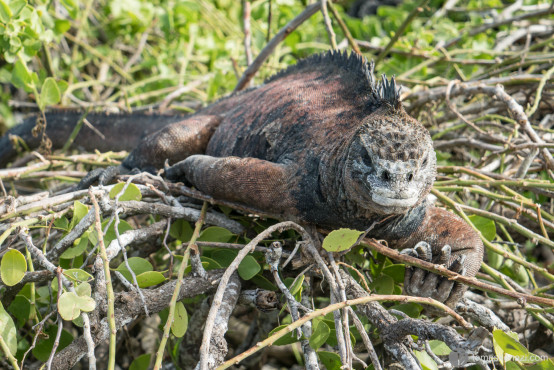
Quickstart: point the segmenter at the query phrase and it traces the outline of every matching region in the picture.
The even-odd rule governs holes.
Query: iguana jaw
[[[377,204],[383,206],[387,207],[404,208],[408,209],[414,206],[419,200],[418,196],[407,198],[391,198],[374,193],[372,195],[372,201]]]

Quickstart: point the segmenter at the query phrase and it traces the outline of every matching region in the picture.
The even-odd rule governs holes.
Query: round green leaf
[[[330,329],[328,325],[322,320],[320,320],[315,327],[312,332],[309,342],[310,346],[315,350],[321,347],[326,341],[330,334]]]
[[[393,278],[396,283],[402,283],[404,280],[405,269],[405,265],[401,264],[392,264],[387,266],[383,269],[382,273],[387,275]]]
[[[64,292],[60,297],[58,301],[58,311],[63,319],[69,321],[76,319],[80,315],[81,311],[86,312],[91,312],[95,307],[95,301],[89,296],[80,296],[73,292]]]
[[[320,360],[327,370],[340,370],[342,365],[341,360],[339,355],[333,352],[323,351],[318,351],[317,353]]]
[[[46,106],[48,106],[56,104],[60,101],[61,97],[60,91],[56,82],[52,77],[48,77],[44,82],[40,94],[39,105],[42,111]]]
[[[197,241],[227,242],[229,242],[233,238],[234,234],[230,231],[224,228],[220,227],[212,226],[214,227],[209,227],[202,231]]]
[[[143,273],[136,276],[137,282],[140,288],[145,288],[159,284],[165,281],[165,278],[162,273],[161,273],[157,271],[148,271]],[[132,282],[132,280],[128,281]]]
[[[108,228],[103,238],[104,240],[104,244],[107,246],[114,240],[116,239],[115,227],[115,223],[112,222]],[[133,229],[129,223],[124,220],[120,220],[118,226],[118,230],[120,235],[129,230]],[[98,242],[98,237],[95,229],[89,235],[89,239],[92,245],[96,245]],[[110,220],[105,220],[102,224],[102,229],[103,231]]]
[[[92,292],[91,291],[91,287],[89,283],[85,282],[79,284],[75,289],[76,294],[80,296],[86,296],[91,297]]]
[[[16,329],[13,320],[9,314],[8,314],[0,303],[0,335],[6,343],[11,354],[15,356],[17,349],[17,344]]]
[[[11,249],[5,253],[0,262],[0,273],[2,281],[8,286],[13,286],[20,282],[23,278],[27,270],[27,263],[25,258],[23,254],[17,250]]]
[[[178,219],[172,223],[170,229],[170,235],[174,238],[181,241],[189,241],[193,234],[193,230],[189,222],[183,219]]]
[[[250,255],[247,255],[240,264],[238,268],[238,272],[241,278],[245,280],[249,280],[255,276],[261,269],[261,267],[254,257]]]
[[[212,258],[216,261],[223,267],[228,267],[232,262],[239,252],[235,251],[226,249],[219,249],[214,251],[211,255]]]
[[[139,201],[142,199],[142,195],[138,187],[134,183],[130,183],[124,193],[119,197],[119,201],[126,201],[135,200]],[[115,185],[111,190],[109,194],[110,199],[114,199],[122,190],[126,184],[122,182]]]
[[[176,303],[174,319],[171,325],[171,332],[175,337],[180,338],[184,336],[188,327],[188,315],[185,307],[181,301]]]
[[[359,237],[364,232],[350,229],[343,228],[330,232],[324,239],[322,247],[327,251],[332,252],[338,252],[347,250],[351,248],[355,243]]]
[[[128,263],[132,271],[137,275],[153,270],[153,266],[150,262],[143,258],[137,257],[128,258]],[[115,269],[122,274],[128,281],[133,282],[132,277],[124,261]]]
[[[64,292],[60,297],[58,301],[58,311],[63,319],[69,321],[73,320],[79,316],[81,311],[80,308],[80,303],[79,296],[72,292]]]

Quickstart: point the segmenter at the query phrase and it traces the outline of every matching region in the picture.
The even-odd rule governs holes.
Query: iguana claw
[[[456,282],[447,278],[416,267],[407,267],[405,272],[404,289],[405,293],[411,295],[425,297],[430,297],[441,302],[448,302],[451,297],[453,298],[459,295],[458,291],[464,287]],[[438,255],[432,257],[432,250],[429,244],[425,242],[419,242],[415,247],[402,250],[401,253],[414,256],[428,262],[432,262],[436,264],[445,265],[451,260],[451,247],[448,245],[443,246]],[[448,266],[449,270],[464,275],[465,271],[464,264],[466,257],[465,255],[460,255]]]

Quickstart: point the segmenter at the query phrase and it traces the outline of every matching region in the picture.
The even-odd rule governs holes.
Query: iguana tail
[[[132,150],[138,143],[141,138],[169,124],[183,119],[184,115],[170,115],[150,114],[140,112],[115,114],[101,113],[89,113],[85,118],[93,127],[83,124],[71,146],[93,152],[96,148],[100,151],[119,150]],[[0,168],[4,168],[17,154],[17,143],[14,147],[14,142],[23,140],[28,148],[32,150],[39,148],[43,137],[41,128],[36,136],[32,134],[33,129],[37,124],[37,115],[24,120],[24,122],[10,129],[0,140]],[[61,110],[46,113],[46,136],[52,141],[52,149],[62,148],[69,138],[74,129],[84,113],[75,111],[65,111]]]

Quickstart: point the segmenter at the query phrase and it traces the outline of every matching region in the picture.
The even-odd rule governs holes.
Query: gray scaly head
[[[373,75],[373,63],[368,68],[367,80],[371,87],[371,103],[376,109],[365,118],[350,143],[343,175],[347,196],[368,214],[403,214],[422,202],[430,190],[436,174],[436,158],[431,138],[427,130],[420,123],[405,112],[402,106],[394,78],[387,80],[384,75],[381,82],[375,82]]]

